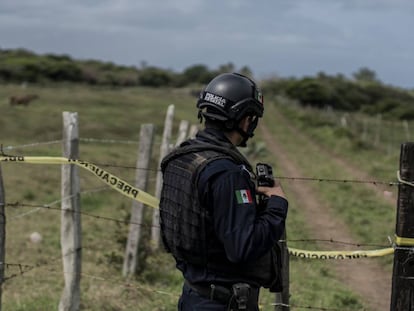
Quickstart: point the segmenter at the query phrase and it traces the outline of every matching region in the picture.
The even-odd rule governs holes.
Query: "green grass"
[[[152,122],[157,128],[149,174],[149,193],[154,193],[159,150],[167,105],[175,104],[174,133],[177,133],[179,121],[185,119],[197,125],[195,100],[186,90],[137,88],[116,89],[94,88],[73,85],[33,86],[24,89],[16,85],[0,85],[0,143],[4,146],[15,146],[62,139],[62,111],[78,112],[80,138],[88,138],[136,141],[137,144],[88,142],[80,141],[80,158],[92,162],[130,183],[134,182],[140,126]],[[81,210],[93,216],[82,215],[83,243],[81,302],[81,310],[175,310],[182,280],[170,256],[162,252],[151,253],[148,243],[150,229],[147,225],[142,227],[142,247],[140,251],[140,275],[127,281],[121,276],[124,245],[129,227],[121,222],[128,219],[131,200],[108,188],[90,172],[79,168],[82,189]],[[7,226],[6,239],[6,262],[10,264],[5,271],[6,277],[11,277],[3,284],[2,305],[4,310],[56,310],[64,284],[60,251],[60,211],[39,206],[52,203],[54,208],[60,208],[60,165],[40,165],[17,163],[1,163],[7,203],[21,203],[16,207],[6,207]],[[313,111],[267,102],[266,118],[274,114],[267,123],[274,135],[278,136],[296,164],[300,166],[303,176],[348,179],[345,170],[336,166],[328,155],[313,144],[313,140],[339,154],[377,179],[395,181],[395,172],[398,168],[398,147],[390,152],[362,142],[353,134],[337,128]],[[395,212],[376,195],[359,184],[313,183],[313,188],[321,200],[333,206],[337,216],[345,220],[357,240],[366,243],[384,244],[394,230]],[[290,289],[292,305],[358,310],[362,308],[361,299],[339,282],[332,268],[324,261],[291,259]],[[300,203],[291,194],[287,233],[288,239],[301,239],[307,236],[306,220],[300,210]],[[6,153],[32,156],[62,156],[60,143],[6,149]],[[267,152],[259,137],[247,153],[254,163],[260,160],[272,164],[278,174],[283,174],[283,169],[277,166],[277,156]],[[9,107],[8,96],[35,92],[40,98],[27,107]],[[282,112],[292,125],[302,130],[306,138],[296,137],[276,115]],[[263,291],[260,299],[262,310],[273,310],[274,295]],[[43,236],[42,243],[34,244],[29,241],[30,233],[37,231]],[[294,243],[293,247],[302,248],[319,247],[308,243]],[[146,222],[150,222],[152,209],[147,208],[144,215]],[[389,269],[391,256],[380,261]],[[22,202],[36,207],[21,206]]]
[[[31,86],[24,90],[14,85],[1,85],[0,90],[0,122],[2,127],[0,143],[5,147],[47,142],[62,139],[62,111],[78,112],[80,137],[137,142],[136,144],[112,144],[80,141],[80,158],[100,165],[104,169],[129,182],[134,183],[140,126],[145,123],[155,123],[156,136],[149,174],[150,184],[147,192],[153,193],[162,131],[167,107],[171,104],[176,105],[174,133],[178,130],[178,120],[185,119],[194,122],[196,118],[192,98],[183,90],[157,90],[141,88],[121,89],[90,88],[72,85],[48,87]],[[143,227],[143,253],[148,256],[142,273],[137,279],[126,281],[121,277],[124,243],[129,226],[116,221],[104,220],[103,217],[121,221],[128,220],[131,200],[108,188],[88,171],[79,168],[82,194],[81,211],[98,217],[84,215],[82,219],[83,245],[81,298],[83,310],[174,310],[180,290],[181,278],[170,257],[163,253],[149,254],[144,238],[148,239],[150,227]],[[16,207],[7,207],[6,262],[12,264],[6,270],[6,277],[11,276],[3,285],[3,310],[56,310],[63,287],[63,279],[60,249],[60,211],[39,206],[52,204],[52,208],[60,208],[60,165],[44,165],[5,163],[1,165],[7,202],[21,204]],[[62,150],[60,143],[6,149],[8,154],[35,156],[61,156]],[[7,103],[10,95],[35,92],[40,98],[26,107],[12,107]],[[40,244],[34,244],[29,241],[30,234],[35,231],[40,233],[43,239]],[[151,218],[151,210],[146,210],[146,219]],[[141,266],[146,258],[143,254]],[[21,270],[19,265],[24,265],[25,269]],[[35,207],[20,206],[29,204]]]
[[[357,293],[350,292],[338,279],[332,266],[327,261],[311,260],[304,260],[290,256],[290,286],[289,290],[290,294],[289,304],[293,306],[290,310],[301,310],[309,306],[317,308],[328,308],[350,310],[362,310],[363,306],[362,302]],[[306,220],[301,212],[301,203],[290,191],[288,182],[282,181],[283,186],[289,200],[289,210],[287,222],[287,235],[288,247],[309,250],[321,250],[319,244],[307,241],[288,242],[294,240],[307,240],[310,235],[307,226]],[[284,176],[283,168],[278,163],[277,159],[278,155],[267,153],[262,156],[261,160],[272,165],[275,170],[274,174],[278,176]],[[282,136],[275,133],[282,133],[287,136],[282,140],[288,144],[291,142],[292,146],[301,146],[292,140],[292,136],[288,135],[282,128],[282,124],[275,125],[275,122],[271,123],[267,122],[268,125],[274,125],[275,135]],[[268,307],[262,310],[272,310]],[[295,152],[295,156],[291,157],[296,157],[299,153]],[[263,295],[270,295],[264,292]]]
[[[372,148],[364,149],[358,149],[355,142],[348,137],[334,134],[336,128],[325,125],[324,120],[316,120],[317,116],[304,110],[278,105],[268,105],[266,113],[267,124],[289,154],[291,159],[300,167],[302,176],[291,177],[314,177],[315,181],[300,181],[309,183],[321,202],[333,208],[334,213],[348,225],[354,238],[354,243],[387,245],[389,236],[393,236],[395,224],[395,209],[363,184],[348,182],[321,182],[317,179],[350,180],[354,179],[344,168],[337,165],[332,159],[332,154],[322,150],[321,146],[336,153],[366,172],[372,174],[374,180],[394,181],[393,168],[398,166],[398,158],[394,157],[392,162],[390,156]],[[292,258],[290,267],[291,271],[290,285],[291,289],[291,305],[316,306],[335,308],[341,307],[348,310],[359,310],[363,307],[362,300],[358,298],[357,293],[351,293],[341,284],[337,282],[335,274],[327,263],[310,260],[301,260]],[[289,195],[290,207],[287,226],[288,234],[288,240],[305,239],[309,236],[306,227],[306,222],[300,212],[301,202],[295,202],[295,196]],[[314,250],[330,250],[324,245],[309,243],[299,244],[288,244],[292,247]],[[387,256],[379,259],[385,270],[391,273],[392,263],[392,256]],[[283,167],[278,167],[277,174],[283,177]],[[295,181],[281,181],[289,191],[289,183]],[[299,129],[300,135],[295,134],[291,129],[293,127]],[[275,163],[277,166],[277,155],[273,155]],[[381,165],[380,173],[374,168]],[[284,118],[280,118],[280,114],[284,114]],[[336,240],[341,240],[339,236]]]
[[[350,139],[337,136],[335,141],[330,134],[320,135],[320,126],[310,125],[306,126],[305,122],[299,123],[290,112],[287,119],[281,119],[276,117],[277,121],[273,127],[274,135],[278,135],[291,156],[300,168],[305,177],[312,177],[316,178],[315,182],[310,182],[315,192],[319,194],[320,199],[332,206],[336,214],[346,221],[356,238],[363,243],[385,245],[388,240],[388,236],[392,236],[394,232],[395,216],[395,209],[364,184],[349,182],[318,182],[318,178],[338,180],[355,180],[354,176],[350,175],[343,167],[339,167],[331,159],[333,155],[325,152],[321,152],[321,148],[316,143],[331,150],[337,146],[335,151],[340,156],[345,158],[363,171],[372,172],[376,166],[381,165],[382,170],[373,176],[373,180],[395,181],[393,169],[399,166],[397,157],[391,162],[390,157],[370,149],[367,151],[363,149],[357,150]],[[301,136],[296,135],[292,141],[290,130],[286,125],[286,120],[303,131],[307,135]],[[283,136],[277,134],[283,132]]]

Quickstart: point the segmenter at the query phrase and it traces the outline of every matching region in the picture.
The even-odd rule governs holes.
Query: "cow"
[[[15,96],[11,96],[9,99],[10,104],[11,106],[18,105],[22,105],[26,106],[29,105],[30,102],[38,98],[39,96],[36,94],[27,94],[29,95]]]

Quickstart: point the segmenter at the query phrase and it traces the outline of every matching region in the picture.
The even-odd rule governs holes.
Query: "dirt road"
[[[349,261],[344,260],[338,261],[330,261],[336,271],[339,278],[349,289],[363,297],[365,306],[370,310],[375,311],[389,310],[391,291],[391,277],[375,260],[369,259],[359,259],[356,265],[355,260]],[[315,235],[319,239],[333,239],[341,236],[341,240],[348,241],[354,240],[348,228],[341,220],[334,216],[329,206],[323,205],[313,191],[310,186],[305,183],[291,183],[289,187],[298,202],[301,202],[301,209],[305,215],[309,228]],[[277,155],[279,167],[283,167],[284,171],[287,176],[302,176],[301,172],[279,143],[277,137],[272,136],[267,127],[261,123],[260,128],[262,137],[265,141],[271,153]],[[339,249],[345,249],[342,244]],[[344,161],[341,165],[347,165]]]

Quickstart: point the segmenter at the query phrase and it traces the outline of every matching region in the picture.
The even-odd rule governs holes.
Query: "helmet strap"
[[[238,126],[236,129],[237,131],[243,138],[242,142],[238,145],[241,147],[246,147],[248,139],[254,136],[254,130],[256,129],[258,122],[258,118],[255,118],[255,120],[251,122],[250,123],[248,127],[247,131],[245,131]]]
[[[198,117],[199,123],[202,123],[203,121],[203,116],[202,111],[203,110],[199,109],[197,117]]]
[[[238,131],[243,138],[243,139],[239,145],[237,145],[241,147],[245,147],[247,146],[247,142],[248,140],[251,136],[246,132],[240,128],[235,129]]]
[[[235,121],[233,120],[226,120],[225,122],[224,120],[224,125],[225,129],[229,130],[233,130],[235,127]]]

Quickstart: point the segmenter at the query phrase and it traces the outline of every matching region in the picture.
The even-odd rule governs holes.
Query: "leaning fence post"
[[[275,297],[275,301],[276,305],[275,307],[275,311],[286,311],[290,310],[289,304],[290,290],[289,286],[290,282],[289,273],[290,275],[290,270],[289,253],[287,245],[287,241],[286,230],[285,230],[281,238],[281,242],[278,242],[280,248],[281,254],[281,259],[280,257],[282,268],[282,292],[276,293]]]
[[[406,143],[401,145],[400,162],[399,172],[400,180],[398,195],[397,210],[396,235],[392,283],[391,304],[390,311],[414,311],[414,258],[413,254],[414,248],[414,159],[414,143]]]
[[[134,200],[132,204],[130,223],[128,239],[125,254],[123,268],[123,277],[135,275],[137,265],[139,244],[143,211],[144,207],[143,203]],[[139,189],[146,190],[147,186],[148,170],[151,157],[151,153],[153,142],[154,124],[145,124],[141,126],[139,142],[136,176],[135,186]]]
[[[80,185],[79,174],[77,166],[67,164],[62,166],[62,180],[61,229],[61,241],[63,270],[65,285],[59,305],[59,311],[72,311],[79,310],[80,306],[80,289],[81,267],[81,230],[80,197]],[[79,159],[78,113],[63,112],[63,156],[70,159]]]
[[[5,250],[6,230],[6,225],[5,204],[6,200],[5,199],[5,194],[2,175],[1,168],[1,164],[0,167],[0,311],[2,310],[2,287],[4,280],[4,271],[5,267],[4,263],[5,257]]]
[[[159,166],[157,167],[160,169],[161,162],[163,158],[167,155],[170,150],[170,144],[174,113],[174,105],[170,105],[167,110],[166,118],[165,119],[163,135],[160,150]],[[160,238],[159,215],[159,209],[154,209],[153,214],[151,236],[151,246],[153,250],[159,249]],[[160,199],[162,187],[162,174],[160,170],[158,170],[156,182],[155,196]]]

